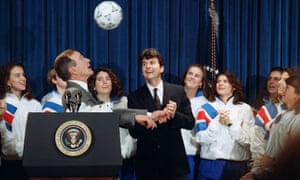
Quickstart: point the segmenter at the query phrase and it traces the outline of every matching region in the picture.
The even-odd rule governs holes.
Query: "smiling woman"
[[[30,112],[41,112],[41,106],[39,102],[35,100],[29,90],[26,79],[24,68],[22,64],[14,62],[9,62],[1,67],[0,71],[2,80],[1,81],[1,87],[4,91],[5,98],[6,107],[7,107],[2,116],[2,120],[0,123],[0,127],[2,152],[2,164],[0,176],[0,179],[4,179],[8,177],[11,179],[28,179],[28,178],[22,166],[23,150],[24,138],[27,119],[27,114]]]
[[[213,92],[209,98],[209,102],[203,105],[198,114],[196,119],[195,138],[197,142],[201,144],[200,153],[200,158],[199,177],[206,179],[225,179],[229,177],[232,179],[238,179],[247,171],[247,163],[250,158],[249,148],[251,131],[251,127],[254,122],[254,119],[251,107],[247,104],[243,102],[243,96],[241,83],[235,74],[228,72],[222,72],[217,75],[216,83],[213,86]]]
[[[188,98],[189,98],[191,104],[191,108],[194,116],[196,117],[198,111],[204,103],[206,103],[209,96],[210,90],[207,77],[206,72],[203,67],[199,64],[190,64],[186,70],[183,76],[182,84],[184,85],[184,89]],[[195,134],[192,130],[181,129],[181,132],[189,164],[190,169],[190,173],[188,175],[188,180],[198,179],[197,174],[198,176],[198,169],[200,161],[199,157],[200,145],[195,142],[194,138]],[[197,126],[194,127],[197,128]]]
[[[95,71],[93,75],[88,79],[89,87],[93,89],[99,101],[101,102],[102,106],[110,111],[114,109],[127,109],[127,97],[124,96],[124,90],[119,79],[111,69],[99,67]],[[124,180],[134,180],[135,178],[134,157],[136,149],[136,144],[137,140],[131,137],[128,130],[120,127],[119,129],[120,135],[121,148],[121,152],[123,159],[122,169],[118,175],[118,178]]]
[[[286,79],[286,87],[282,94],[281,100],[286,106],[286,112],[281,113],[281,115],[272,122],[272,127],[269,131],[269,138],[265,146],[265,152],[260,154],[260,157],[253,159],[253,165],[252,169],[260,169],[255,171],[251,170],[251,172],[246,175],[245,178],[249,177],[254,176],[258,178],[266,179],[265,176],[268,176],[270,172],[272,175],[277,175],[276,173],[281,176],[283,175],[288,177],[290,175],[294,175],[295,169],[287,169],[285,166],[282,170],[276,169],[278,164],[277,163],[279,157],[283,160],[282,154],[285,150],[286,146],[288,146],[290,141],[300,133],[300,76],[292,76]],[[283,179],[290,179],[288,178],[280,178]],[[283,154],[288,156],[290,154]],[[298,154],[292,154],[296,156]],[[283,172],[285,174],[279,174]],[[291,174],[288,173],[291,172]]]

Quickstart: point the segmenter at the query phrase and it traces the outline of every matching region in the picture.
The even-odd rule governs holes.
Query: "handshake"
[[[157,122],[160,124],[165,123],[170,119],[175,117],[176,108],[177,108],[176,102],[169,100],[169,102],[165,107],[164,109],[160,110],[153,111],[151,114],[151,116],[149,115],[136,115],[136,117],[135,119],[137,123],[149,129],[153,129],[157,127]]]
[[[219,121],[220,123],[225,125],[229,127],[232,125],[232,122],[229,117],[229,110],[218,110],[219,116]]]

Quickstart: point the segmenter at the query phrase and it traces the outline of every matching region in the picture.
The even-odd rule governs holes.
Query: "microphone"
[[[62,104],[64,108],[64,111],[66,112],[68,112],[66,111],[71,112],[70,100],[71,96],[71,92],[69,90],[65,90],[65,91],[62,97]]]
[[[82,94],[81,90],[77,89],[78,88],[70,87],[72,88],[67,88],[64,93],[62,97],[62,103],[65,112],[78,112],[81,104],[81,100]]]

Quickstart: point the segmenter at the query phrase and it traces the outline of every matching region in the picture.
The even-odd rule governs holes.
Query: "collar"
[[[154,88],[155,88],[159,89],[157,91],[159,97],[161,97],[163,92],[163,81],[162,81],[156,86],[158,87],[155,87],[147,83],[147,86],[152,96],[154,96]]]
[[[203,95],[203,91],[202,90],[198,90],[195,96],[196,97],[204,96]]]
[[[86,82],[78,80],[69,80],[69,81],[77,84],[87,91],[89,91],[88,88],[88,86]]]
[[[226,103],[223,102],[219,96],[216,96],[216,100],[221,103],[225,105],[228,104],[232,104],[233,103],[234,95],[233,95],[229,97]]]

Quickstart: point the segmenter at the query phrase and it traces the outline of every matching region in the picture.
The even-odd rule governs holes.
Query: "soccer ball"
[[[116,2],[112,1],[103,1],[97,5],[94,11],[94,19],[99,27],[100,27],[106,30],[111,30],[117,27],[118,27],[121,22],[123,17],[122,13],[122,9]]]

